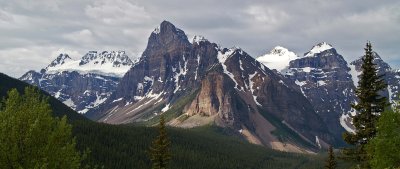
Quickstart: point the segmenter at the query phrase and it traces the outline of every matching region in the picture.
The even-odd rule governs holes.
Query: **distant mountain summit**
[[[131,67],[134,63],[130,59],[125,53],[124,51],[106,51],[100,52],[94,51],[90,51],[79,60],[74,60],[66,54],[61,54],[46,67],[37,72],[32,70],[27,72],[19,79],[37,86],[46,91],[73,109],[81,113],[85,113],[90,109],[96,107],[100,104],[105,101],[108,96],[115,90],[119,80]]]
[[[53,74],[67,71],[68,72],[76,71],[81,74],[93,73],[96,74],[108,76],[121,77],[129,70],[133,63],[130,59],[125,53],[124,51],[106,51],[100,52],[94,51],[90,51],[79,60],[73,60],[66,54],[61,54],[49,65],[45,68],[46,74]]]
[[[279,72],[283,71],[289,67],[289,62],[298,58],[298,56],[293,52],[292,52],[285,48],[280,46],[276,46],[276,47],[266,54],[258,57],[257,60],[265,65],[270,69],[274,69],[278,71]]]
[[[69,57],[69,55],[64,53],[60,53],[62,54],[58,54],[60,55],[47,66],[50,67],[56,67],[58,65],[62,65],[66,63],[64,62],[68,62],[73,60]]]

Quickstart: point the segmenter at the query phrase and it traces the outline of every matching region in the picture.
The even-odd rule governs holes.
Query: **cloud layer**
[[[25,72],[32,69],[37,70],[45,66],[56,57],[58,52],[67,52],[75,58],[79,58],[89,50],[125,50],[132,58],[138,56],[144,49],[151,31],[164,20],[170,21],[190,35],[200,34],[212,41],[220,44],[225,47],[239,46],[255,57],[263,54],[278,45],[286,47],[301,55],[306,52],[314,45],[321,41],[325,41],[331,44],[349,61],[362,55],[364,45],[367,40],[372,41],[374,49],[388,62],[395,68],[400,68],[400,53],[398,49],[400,42],[400,4],[397,0],[374,1],[376,0],[354,1],[339,0],[335,1],[311,0],[277,1],[250,1],[228,0],[215,1],[209,0],[200,1],[162,0],[149,1],[145,0],[100,0],[96,1],[82,0],[42,0],[32,1],[28,0],[14,1],[0,0],[0,60],[0,71],[15,77],[19,77]]]

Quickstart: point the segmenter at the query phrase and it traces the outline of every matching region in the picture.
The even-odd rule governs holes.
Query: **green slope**
[[[53,97],[50,96],[47,92],[43,91],[41,91],[42,94],[48,96],[49,98],[49,102],[53,110],[53,114],[56,116],[61,117],[65,115],[67,115],[69,120],[72,121],[80,120],[89,121],[87,118],[77,113],[73,110],[65,105],[61,102]],[[21,93],[24,91],[25,87],[30,86],[32,85],[26,83],[10,77],[2,73],[0,73],[0,98],[2,98],[6,96],[8,91],[13,88],[15,88]]]
[[[223,129],[211,126],[206,126],[193,129],[187,129],[169,128],[168,132],[172,142],[172,152],[173,156],[171,168],[176,169],[204,169],[202,168],[213,169],[225,168],[234,169],[283,168],[287,169],[294,168],[305,168],[310,169],[323,167],[323,157],[319,155],[308,155],[280,152],[247,143],[235,137],[225,133]],[[69,108],[54,98],[50,97],[50,103],[56,116],[67,115],[74,127],[73,131],[77,139],[79,149],[83,150],[89,148],[91,152],[85,163],[104,167],[105,168],[137,168],[139,169],[150,168],[150,162],[147,157],[146,151],[151,141],[157,134],[157,129],[140,126],[116,125],[112,125],[92,122]],[[0,73],[0,97],[4,97],[7,91],[13,88],[17,88],[21,92],[28,84],[24,83]],[[44,91],[43,94],[48,95]]]

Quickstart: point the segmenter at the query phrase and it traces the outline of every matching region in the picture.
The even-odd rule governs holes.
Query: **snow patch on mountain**
[[[315,136],[317,146],[321,149],[322,147],[320,143],[320,141],[318,137],[319,136]]]
[[[253,72],[255,73],[249,75],[249,85],[250,91],[256,104],[259,106],[263,106],[257,101],[257,99],[256,93],[254,93],[254,82],[251,80],[257,75],[257,71]]]
[[[179,62],[177,68],[173,68],[174,73],[176,73],[174,77],[175,87],[174,93],[176,93],[180,88],[180,84],[179,86],[180,81],[180,77],[186,75],[188,71],[187,68],[187,61],[186,61],[184,56],[183,55],[184,65],[182,68]],[[180,70],[179,71],[177,74],[176,70]]]
[[[305,72],[310,73],[312,69],[313,70],[316,68],[309,67],[305,67],[300,69],[304,70],[302,71]]]
[[[295,81],[295,85],[296,83],[300,88],[301,91],[303,95],[307,98],[307,96],[303,90],[303,87],[301,87],[307,84],[307,82],[305,81],[301,81],[301,82],[296,79]]]
[[[355,133],[355,130],[351,127],[350,127],[348,123],[350,123],[349,120],[353,119],[348,115],[350,114],[342,114],[339,120],[340,120],[340,123],[343,128],[347,131],[353,133]]]
[[[301,82],[296,79],[295,82],[297,85],[301,87],[307,83],[308,82],[304,81]]]
[[[107,100],[107,96],[103,96],[100,94],[98,93],[100,92],[96,92],[96,99],[95,101],[91,103],[82,110],[78,111],[79,113],[84,114],[89,111],[89,110],[98,106]]]
[[[356,86],[357,88],[358,84],[359,78],[358,76],[362,73],[361,72],[357,71],[355,65],[351,64],[349,64],[348,67],[350,68],[350,72],[349,72],[352,77],[352,79],[355,87]]]
[[[68,99],[63,102],[63,103],[69,107],[70,107],[74,109],[76,108],[76,106],[74,102],[73,102],[71,98]]]
[[[159,34],[160,32],[160,27],[156,27],[153,32],[155,34]]]
[[[208,41],[206,38],[200,35],[195,35],[192,39],[192,44],[196,44],[195,43],[199,44],[200,42],[204,42]]]
[[[313,48],[303,56],[306,57],[314,57],[316,53],[317,54],[322,52],[333,48],[332,45],[329,44],[325,42],[321,42],[323,43],[320,43],[315,46],[313,46]]]
[[[388,93],[388,97],[389,103],[390,103],[394,102],[392,101],[392,97],[394,92],[392,90],[393,87],[389,85],[387,87]]]
[[[230,49],[224,53],[221,53],[223,52],[219,50],[218,52],[218,56],[217,57],[223,68],[225,74],[229,76],[234,82],[235,83],[235,87],[234,88],[238,90],[242,90],[237,88],[239,86],[233,74],[227,70],[227,67],[225,63],[227,59],[233,55],[237,50],[240,50],[239,52],[242,50],[240,49],[239,49],[235,47]]]
[[[122,99],[123,101],[123,98],[119,98],[114,100],[113,99],[112,103],[121,101]]]
[[[291,61],[296,59],[299,57],[293,52],[292,52],[285,48],[280,46],[277,46],[268,53],[264,55],[260,56],[255,60],[257,60],[262,63],[270,69],[275,69],[280,72],[281,72],[289,67],[290,60]]]
[[[165,112],[169,110],[170,108],[170,104],[168,104],[163,108],[160,110],[163,112]]]

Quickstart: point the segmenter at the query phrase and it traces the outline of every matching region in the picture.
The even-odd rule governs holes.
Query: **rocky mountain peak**
[[[157,38],[161,39],[160,40],[166,44],[169,42],[173,42],[173,40],[177,40],[186,41],[188,42],[188,39],[185,33],[185,32],[178,28],[177,28],[171,23],[167,21],[163,21],[160,25],[159,27],[155,28],[155,29],[152,33],[149,40],[154,36]],[[150,41],[149,42],[150,44]]]
[[[167,21],[163,21],[151,34],[148,40],[148,43],[146,48],[142,56],[146,57],[147,56],[151,56],[155,54],[156,53],[170,51],[172,50],[176,50],[176,48],[186,48],[191,45],[185,33],[185,32],[178,28],[177,28],[171,23]]]
[[[298,56],[293,52],[292,52],[285,48],[280,46],[277,46],[270,51],[270,52],[258,57],[257,60],[265,65],[269,68],[271,69],[275,69],[278,71],[282,71],[286,69],[289,65],[289,62],[298,58]]]
[[[313,57],[317,56],[317,54],[321,53],[327,50],[334,49],[331,45],[325,42],[321,42],[314,46],[312,48],[310,51],[304,54],[304,57]]]
[[[373,51],[374,60],[373,61],[376,65],[378,70],[378,74],[383,74],[388,71],[391,71],[392,69],[389,64],[384,61],[383,60],[377,52]],[[355,71],[360,72],[361,72],[362,60],[362,58],[365,56],[358,57],[360,58],[356,60],[355,60],[349,64],[352,66],[354,66]]]
[[[51,62],[48,66],[49,67],[53,67],[57,65],[61,65],[64,64],[64,63],[69,61],[72,60],[69,56],[68,54],[62,53],[58,55],[56,59]]]
[[[384,61],[383,60],[378,53],[374,51],[373,53],[374,59],[374,61],[372,61],[376,64],[377,64],[379,70],[382,71],[390,71],[392,69],[389,64]]]
[[[175,30],[176,28],[173,24],[168,21],[164,20],[165,21],[162,21],[158,27],[156,27],[152,33],[155,34],[159,34],[163,31],[164,32],[166,32],[166,30]]]
[[[178,29],[170,22],[165,20],[161,22],[159,28],[160,33],[163,32],[171,31],[175,31]],[[181,31],[180,28],[179,30]]]

